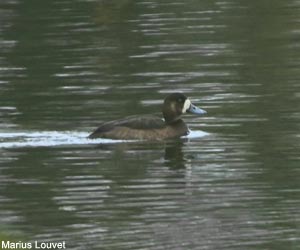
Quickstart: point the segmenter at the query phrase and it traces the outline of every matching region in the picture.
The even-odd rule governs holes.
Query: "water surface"
[[[299,182],[300,142],[299,27],[300,5],[298,1],[184,1],[86,1],[54,0],[45,2],[34,0],[3,0],[0,4],[0,157],[0,239],[32,241],[66,241],[67,249],[224,249],[263,250],[299,249],[300,241],[300,186]],[[135,114],[160,113],[163,97],[174,91],[184,92],[197,105],[208,111],[208,115],[197,117],[188,114],[184,118],[193,132],[186,138],[162,142],[91,140],[85,138],[102,122]]]

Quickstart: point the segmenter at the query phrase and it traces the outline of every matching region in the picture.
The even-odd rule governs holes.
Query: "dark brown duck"
[[[89,136],[89,138],[99,138],[122,139],[156,140],[160,140],[188,135],[189,131],[187,126],[181,118],[181,115],[187,112],[199,115],[205,114],[206,111],[195,106],[191,102],[186,96],[180,93],[172,93],[165,98],[162,109],[163,119],[156,116],[132,116],[122,119],[106,122],[104,123]]]

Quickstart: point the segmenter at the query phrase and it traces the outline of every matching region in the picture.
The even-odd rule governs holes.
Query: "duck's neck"
[[[167,124],[171,124],[179,120],[180,120],[180,115],[177,115],[177,114],[172,111],[174,110],[167,109],[163,109],[162,114],[163,112],[163,116],[165,120],[166,125]]]
[[[164,116],[164,120],[166,124],[171,125],[177,124],[178,123],[183,121],[179,118],[181,117],[174,117],[176,118],[172,117]]]

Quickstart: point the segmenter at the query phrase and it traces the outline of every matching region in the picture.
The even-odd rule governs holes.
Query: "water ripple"
[[[4,132],[0,133],[0,148],[9,148],[32,147],[46,147],[50,146],[73,145],[78,145],[101,144],[106,144],[126,142],[133,142],[133,140],[121,140],[100,138],[96,139],[88,139],[89,132],[79,132],[65,131],[61,132],[55,131],[44,131],[42,132]],[[182,137],[185,138],[190,138],[190,139],[203,137],[209,134],[203,131],[190,131],[189,135]]]
[[[87,138],[90,133],[84,132],[75,132],[67,131],[63,132],[53,131],[44,131],[42,132],[18,132],[4,133],[0,133],[0,148],[9,148],[32,147],[54,146],[65,145],[75,145],[90,144],[111,143],[115,143],[122,142],[122,140],[100,139],[95,139],[91,140]]]

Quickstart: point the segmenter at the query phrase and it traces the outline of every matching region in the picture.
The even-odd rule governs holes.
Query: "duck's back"
[[[90,138],[100,138],[123,139],[138,139],[157,140],[174,137],[178,136],[185,135],[188,131],[187,127],[181,119],[176,124],[172,125],[167,125],[164,120],[156,116],[151,116],[131,116],[124,119],[116,120],[104,123],[88,137]]]

